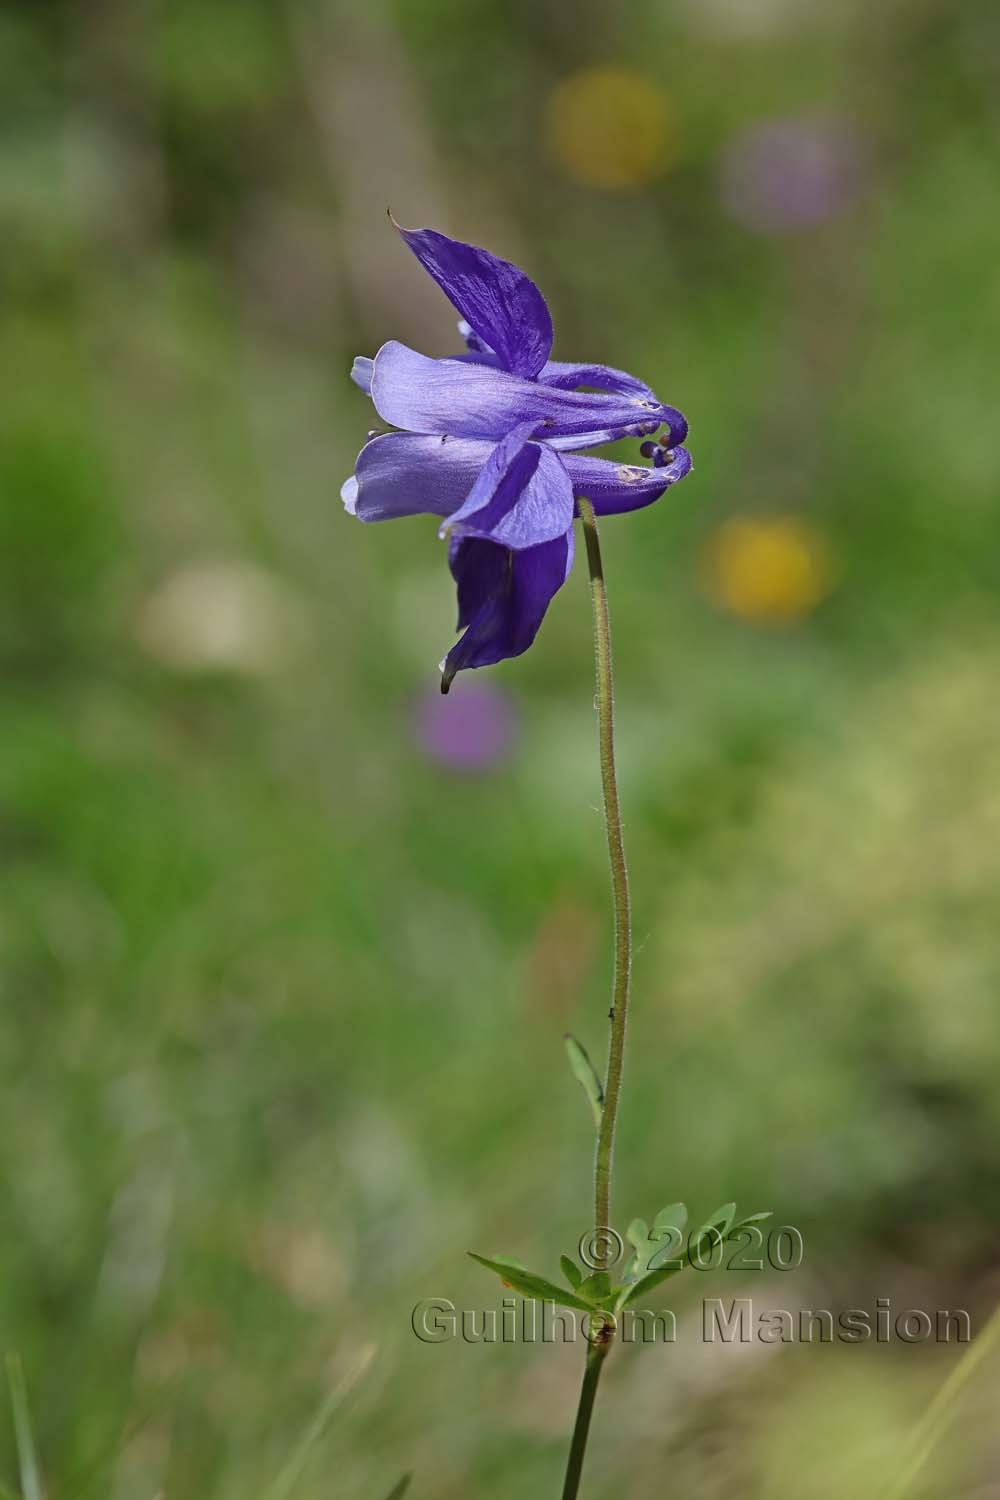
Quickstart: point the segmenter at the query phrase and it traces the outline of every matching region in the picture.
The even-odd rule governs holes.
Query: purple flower
[[[807,230],[845,211],[863,186],[864,166],[860,142],[847,125],[832,119],[784,118],[759,122],[737,134],[728,146],[722,162],[720,191],[724,206],[733,218],[750,230],[762,234]]]
[[[440,764],[459,771],[486,772],[500,765],[511,752],[517,733],[517,721],[513,704],[502,690],[485,682],[480,685],[472,684],[462,694],[445,698],[435,691],[422,696],[415,710],[414,729],[417,742],[428,757]]]
[[[576,497],[587,496],[599,516],[647,506],[691,470],[691,455],[680,444],[688,431],[685,418],[632,375],[606,366],[551,362],[552,320],[540,290],[517,266],[431,230],[399,231],[411,250],[459,311],[468,352],[444,359],[430,359],[395,341],[384,344],[373,359],[356,358],[351,378],[370,396],[381,420],[399,430],[370,436],[341,492],[346,510],[367,522],[423,513],[440,516],[458,593],[460,638],[441,663],[443,693],[459,670],[490,665],[524,652],[532,644],[548,606],[572,567]],[[654,466],[627,465],[584,455],[578,451],[626,437],[648,438],[665,426],[666,434],[641,449]]]

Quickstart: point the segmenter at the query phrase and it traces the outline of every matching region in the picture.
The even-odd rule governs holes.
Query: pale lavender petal
[[[408,246],[475,333],[497,355],[504,368],[520,376],[533,377],[541,370],[551,350],[553,335],[551,317],[540,290],[520,268],[484,250],[428,229],[410,231],[396,226]]]
[[[562,585],[572,566],[574,541],[571,527],[563,536],[539,546],[516,552],[480,538],[462,538],[451,543],[448,560],[458,585],[459,627],[466,631],[442,662],[442,692],[447,692],[458,670],[487,666],[524,653],[533,642],[552,598]]]
[[[655,419],[650,422],[624,422],[613,428],[598,428],[593,432],[575,432],[564,438],[554,438],[549,435],[544,439],[551,449],[596,449],[606,443],[618,443],[619,438],[646,438],[664,424]],[[674,407],[659,407],[670,427],[670,442],[677,443],[687,436],[688,426],[684,416]],[[494,370],[499,368],[498,358],[488,350],[476,350],[469,348],[469,354],[456,354],[455,359],[467,365],[492,365]],[[563,387],[556,381],[546,381],[539,375],[538,384],[564,390],[574,390],[574,384],[569,377]],[[644,391],[649,389],[637,380],[635,385]],[[576,372],[581,366],[563,366]],[[648,398],[654,403],[657,399],[650,391]],[[469,325],[460,323],[459,330]]]
[[[370,357],[359,356],[354,359],[350,375],[353,382],[357,385],[367,394],[371,394],[371,381],[373,365],[373,361]]]
[[[570,436],[590,438],[597,432],[629,433],[637,429],[648,432],[664,422],[676,422],[681,414],[648,398],[609,393],[573,392],[517,377],[477,359],[430,359],[393,340],[382,347],[375,357],[371,394],[377,411],[386,423],[413,432],[500,439],[521,422],[532,421],[537,424],[539,438],[547,441]]]
[[[449,518],[445,528],[457,536],[488,538],[516,550],[535,547],[564,534],[572,524],[574,501],[570,478],[559,456],[546,446],[530,441],[535,424],[528,422],[515,427],[491,452],[462,507]]]
[[[574,433],[566,438],[546,438],[554,448],[583,448],[601,445],[627,437],[648,435],[664,423],[670,428],[669,442],[674,445],[684,441],[688,431],[687,419],[675,408],[662,404],[648,385],[627,373],[608,366],[572,364],[548,361],[536,381],[553,388],[573,391],[588,386],[603,392],[635,398],[637,408],[658,414],[650,421],[635,420],[585,433]],[[468,352],[455,356],[458,361],[499,366],[496,356],[476,339],[463,321],[457,326],[466,340]]]
[[[690,472],[692,465],[690,454],[682,447],[673,450],[672,460],[661,467],[632,466],[583,456],[567,454],[563,460],[572,482],[574,495],[578,498],[585,497],[590,500],[597,515],[620,514],[647,506],[659,498],[670,487]]]
[[[368,523],[415,514],[449,515],[461,506],[493,450],[492,443],[403,433],[390,433],[377,436],[365,445],[357,460],[353,491],[354,514]],[[341,493],[347,506],[349,480]]]

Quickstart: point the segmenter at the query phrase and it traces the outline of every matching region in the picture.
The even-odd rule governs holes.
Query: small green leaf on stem
[[[626,1231],[626,1239],[636,1250],[645,1250],[649,1237],[649,1227],[644,1219],[636,1218],[630,1222]]]
[[[688,1215],[686,1206],[682,1201],[668,1205],[659,1211],[655,1217],[653,1227],[657,1230],[673,1229],[682,1234],[687,1224]]]
[[[651,1236],[651,1232],[645,1220],[637,1218],[630,1222],[626,1231],[626,1239],[633,1247],[633,1252],[624,1269],[624,1282],[631,1284],[644,1272],[655,1249],[655,1244]]]
[[[626,1306],[642,1297],[692,1262],[692,1258],[700,1254],[704,1241],[711,1238],[716,1246],[733,1237],[744,1226],[771,1217],[771,1211],[756,1213],[736,1220],[736,1203],[726,1203],[715,1211],[698,1230],[689,1235],[686,1251],[679,1258],[638,1276],[637,1280],[618,1289],[619,1295],[618,1306]],[[651,1237],[655,1239],[657,1229],[682,1231],[688,1218],[684,1204],[673,1204],[662,1210],[656,1217]],[[637,1248],[637,1273],[642,1269],[642,1251]]]
[[[593,1306],[599,1306],[611,1296],[611,1281],[608,1271],[599,1270],[595,1272],[581,1283],[579,1290],[580,1296],[587,1299],[588,1303]]]
[[[603,1109],[604,1097],[602,1084],[585,1049],[571,1034],[567,1033],[564,1039],[571,1070],[582,1088],[590,1104],[596,1127],[600,1128]]]
[[[664,1281],[680,1272],[685,1263],[669,1263],[644,1275],[629,1289],[622,1305],[629,1305]]]
[[[736,1202],[730,1202],[720,1206],[704,1223],[692,1238],[692,1244],[709,1232],[714,1230],[720,1238],[724,1239],[732,1226],[736,1213]]]
[[[567,1291],[539,1275],[529,1272],[507,1260],[486,1258],[474,1252],[467,1252],[472,1258],[499,1276],[504,1284],[527,1298],[551,1302],[589,1312],[593,1305],[581,1297]]]
[[[560,1259],[560,1267],[567,1281],[574,1290],[578,1289],[583,1279],[582,1272],[575,1262],[564,1254]]]

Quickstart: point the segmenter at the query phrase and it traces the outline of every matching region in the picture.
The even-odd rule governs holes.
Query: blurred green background
[[[296,1450],[327,1403],[293,1493],[378,1500],[411,1468],[414,1500],[557,1494],[578,1381],[580,1349],[419,1343],[409,1325],[418,1298],[494,1307],[502,1291],[463,1252],[507,1252],[552,1274],[589,1220],[590,1120],[561,1054],[567,1027],[602,1054],[610,955],[585,572],[579,565],[528,656],[438,694],[436,664],[453,639],[454,595],[432,521],[366,529],[342,514],[337,493],[374,413],[346,376],[352,357],[394,337],[435,355],[457,350],[453,312],[387,227],[384,208],[516,259],[541,283],[555,314],[557,357],[624,365],[689,414],[696,473],[659,505],[603,527],[618,663],[620,756],[636,908],[635,1012],[615,1190],[620,1223],[684,1197],[696,1218],[728,1197],[802,1228],[806,1259],[797,1273],[681,1279],[676,1347],[619,1350],[600,1396],[586,1494],[789,1497],[881,1494],[910,1428],[960,1352],[928,1345],[707,1349],[689,1323],[704,1296],[752,1295],[762,1305],[968,1307],[979,1330],[998,1298],[1000,739],[995,317],[999,312],[1000,16],[991,0],[816,4],[804,0],[181,0],[8,0],[0,12],[0,529],[0,835],[3,841],[0,1343],[23,1358],[43,1473],[51,1496],[218,1500],[289,1493]],[[921,1483],[928,1494],[972,1493],[1000,1463],[982,1377]],[[11,1423],[0,1421],[0,1477],[19,1486]]]

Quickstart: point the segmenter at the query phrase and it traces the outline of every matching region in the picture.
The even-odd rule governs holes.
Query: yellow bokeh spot
[[[814,525],[793,516],[762,518],[734,518],[720,525],[708,541],[702,562],[708,595],[721,607],[742,618],[770,625],[786,625],[807,617],[829,593],[834,581],[834,562],[825,536]]]
[[[670,105],[664,93],[644,75],[624,67],[592,67],[574,72],[557,86],[549,99],[547,126],[549,149],[556,162],[573,181],[589,188],[622,191],[643,187],[663,172],[674,160],[676,136]]]

